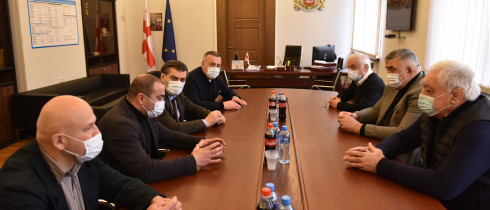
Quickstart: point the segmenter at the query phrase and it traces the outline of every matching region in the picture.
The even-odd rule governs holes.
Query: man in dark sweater
[[[369,56],[362,54],[353,54],[348,57],[347,65],[348,69],[348,78],[352,80],[351,85],[344,91],[339,94],[335,97],[331,97],[328,102],[332,108],[336,108],[342,111],[354,112],[366,108],[371,107],[379,100],[383,93],[385,86],[383,80],[375,73],[371,70]]]
[[[204,54],[201,67],[196,68],[188,74],[188,78],[183,90],[185,95],[193,102],[198,105],[210,110],[236,110],[244,107],[248,104],[243,100],[241,100],[239,96],[220,79],[219,75],[221,67],[221,57],[219,53],[214,51],[209,51]],[[222,96],[222,100],[217,101],[218,96]]]
[[[159,78],[149,74],[142,74],[135,78],[131,84],[127,95],[107,113],[103,117],[98,124],[105,141],[101,156],[106,163],[125,174],[141,179],[146,182],[153,182],[184,175],[197,173],[199,167],[214,163],[222,161],[219,157],[225,150],[224,140],[217,138],[203,140],[199,137],[192,136],[168,129],[159,123],[156,119],[164,110],[165,86]],[[158,149],[162,147],[168,147],[186,150],[192,150],[192,154],[174,159],[162,160]]]
[[[97,156],[102,149],[104,142],[101,137],[101,133],[95,124],[95,116],[91,107],[86,101],[74,96],[58,96],[47,102],[41,110],[37,123],[36,139],[20,149],[7,159],[0,172],[0,209],[97,209],[99,198],[115,203],[120,207],[135,209],[142,209],[148,207],[148,209],[181,209],[182,205],[174,196],[173,200],[162,197],[159,192],[137,179],[123,175],[102,162]]]
[[[219,110],[211,111],[200,106],[195,104],[191,101],[182,93],[181,93],[185,83],[186,83],[188,70],[186,65],[180,61],[176,60],[172,60],[165,63],[158,74],[166,88],[165,93],[165,109],[162,115],[157,118],[160,123],[171,130],[182,132],[187,134],[191,134],[203,131],[207,128],[217,124],[221,124],[225,123],[226,119]]]
[[[424,193],[437,198],[449,209],[490,209],[490,137],[490,101],[484,96],[480,95],[480,87],[473,81],[474,75],[473,71],[464,65],[455,61],[446,60],[436,63],[431,67],[428,75],[423,81],[423,88],[418,101],[419,107],[424,113],[413,125],[383,140],[376,148],[370,143],[365,147],[357,147],[349,149],[343,159],[346,165],[377,174]],[[406,165],[389,159],[420,146],[420,155],[414,165]]]

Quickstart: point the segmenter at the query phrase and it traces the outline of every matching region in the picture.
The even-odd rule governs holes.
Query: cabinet
[[[115,0],[81,0],[83,28],[87,71],[87,76],[92,76],[100,74],[119,74],[119,61],[117,39],[117,31],[115,11]]]
[[[0,0],[0,148],[7,143],[15,139],[15,130],[13,127],[11,112],[11,96],[17,93],[16,79],[11,34],[8,5],[8,0]]]

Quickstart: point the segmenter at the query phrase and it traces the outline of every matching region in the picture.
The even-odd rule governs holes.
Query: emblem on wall
[[[325,0],[294,0],[294,9],[297,11],[301,10],[310,12],[315,10],[322,11],[324,8],[324,4]]]

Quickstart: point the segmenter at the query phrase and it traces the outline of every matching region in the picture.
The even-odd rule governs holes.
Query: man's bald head
[[[52,99],[45,104],[40,113],[37,123],[37,138],[40,144],[44,141],[49,141],[52,135],[59,132],[64,133],[71,133],[84,126],[86,120],[95,122],[95,116],[89,104],[85,101],[77,97],[65,95],[67,96],[59,96]]]
[[[127,96],[128,100],[134,100],[139,93],[143,93],[147,96],[151,95],[153,91],[155,83],[159,83],[163,84],[162,80],[161,79],[149,74],[141,74],[136,77],[130,85],[129,90]]]

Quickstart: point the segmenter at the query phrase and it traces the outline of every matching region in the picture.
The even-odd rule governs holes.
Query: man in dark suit
[[[222,81],[219,76],[221,65],[221,57],[219,53],[214,51],[209,51],[204,54],[201,67],[195,69],[189,73],[187,81],[184,87],[184,93],[194,103],[210,110],[236,110],[246,106],[247,104],[245,101],[240,99],[237,94]],[[218,102],[216,101],[218,96],[222,96],[223,100]]]
[[[184,175],[196,173],[201,166],[220,162],[219,156],[225,151],[224,140],[217,138],[203,140],[199,137],[192,136],[168,129],[159,123],[155,118],[162,114],[165,106],[165,86],[159,78],[149,74],[143,74],[136,77],[129,87],[128,94],[101,119],[98,125],[103,134],[105,141],[104,147],[100,157],[107,163],[124,174],[139,178],[146,182],[153,182]],[[178,149],[193,150],[191,154],[186,156],[168,160],[162,160],[159,151],[159,147],[170,147]]]
[[[95,124],[96,118],[89,104],[80,98],[72,96],[59,96],[52,99],[43,107],[38,118],[36,139],[20,149],[7,160],[0,171],[0,209],[97,209],[99,198],[115,203],[119,206],[134,209],[143,209],[150,205],[148,209],[181,209],[182,204],[175,197],[171,200],[160,196],[159,192],[138,180],[121,174],[108,166],[97,157],[104,143],[99,130]]]
[[[216,124],[223,124],[226,120],[219,110],[212,111],[212,112],[202,107],[195,104],[186,97],[182,92],[184,85],[186,82],[188,69],[186,65],[180,61],[176,60],[172,60],[165,63],[162,67],[159,75],[166,88],[165,93],[165,109],[162,115],[157,118],[160,123],[169,129],[189,134],[191,134],[203,131],[208,127],[210,127]]]
[[[335,97],[331,97],[328,102],[332,108],[336,108],[342,111],[354,112],[366,108],[371,107],[379,100],[383,93],[385,86],[383,80],[375,73],[371,70],[369,56],[362,54],[353,54],[348,57],[347,66],[349,68],[348,72],[348,76],[352,81],[351,85],[344,91],[339,94]]]

